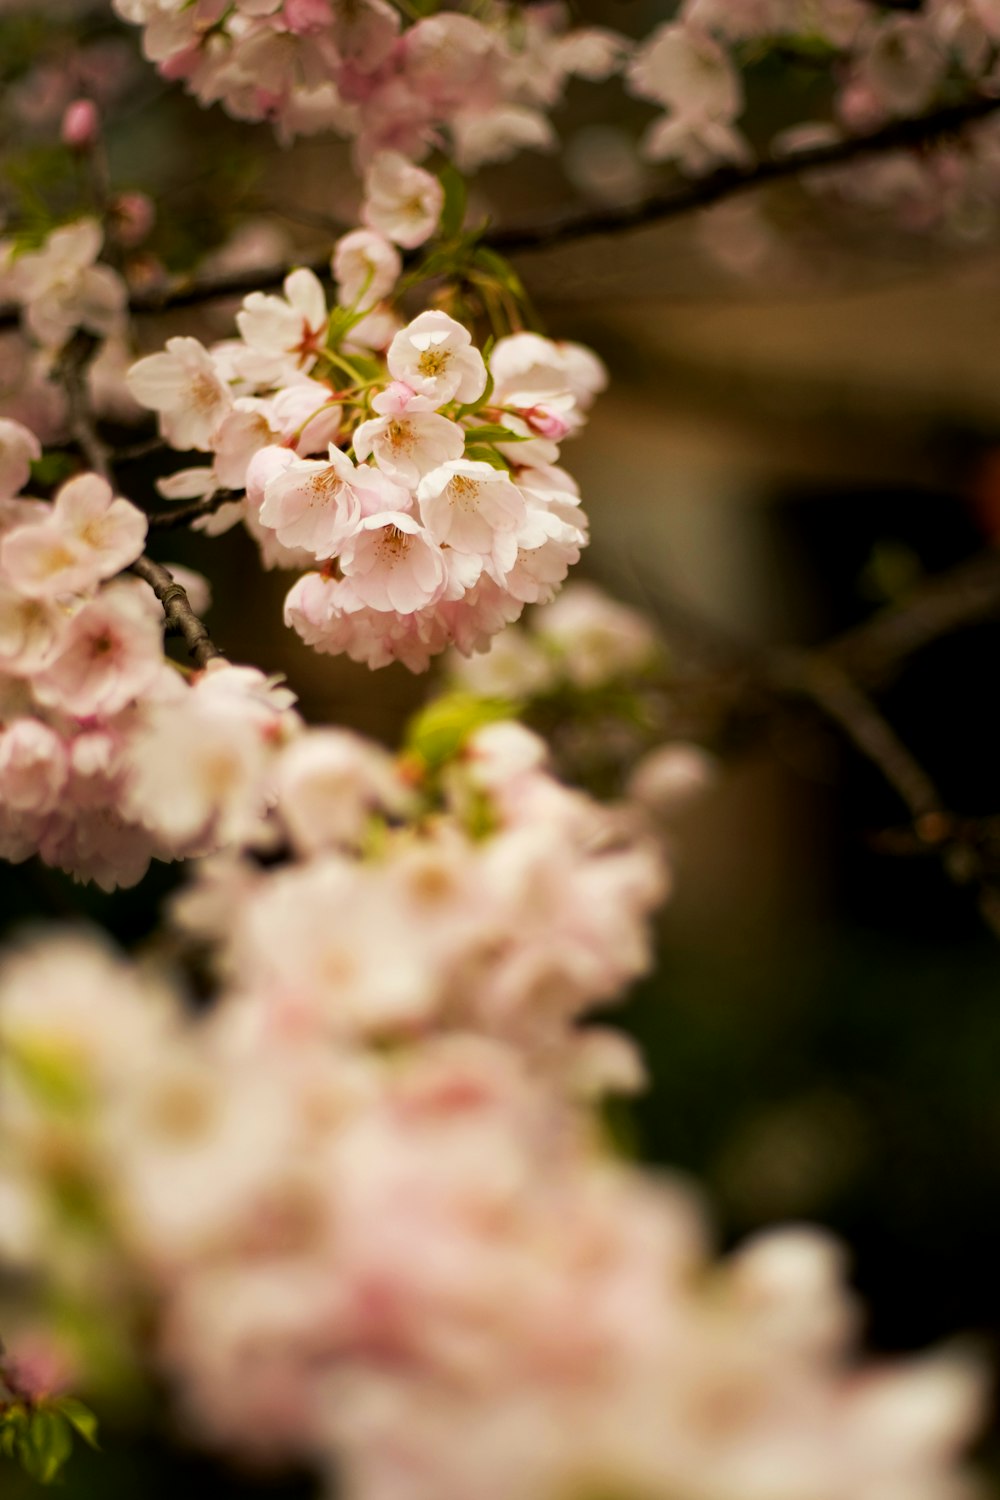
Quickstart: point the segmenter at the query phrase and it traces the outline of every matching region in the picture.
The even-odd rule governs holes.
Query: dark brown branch
[[[54,369],[54,377],[65,393],[71,435],[91,469],[107,481],[113,482],[108,450],[100,439],[90,414],[87,378],[89,368],[100,346],[100,341],[86,331],[78,330],[70,339],[61,352]]]
[[[490,230],[483,242],[506,255],[545,249],[590,238],[629,232],[674,219],[756,189],[798,177],[815,170],[838,167],[896,150],[925,148],[1000,111],[1000,96],[975,94],[961,102],[944,106],[917,117],[895,121],[866,133],[818,144],[794,153],[760,159],[748,165],[727,167],[633,206],[568,217],[552,224]],[[189,307],[279,286],[291,267],[286,264],[205,275],[177,276],[153,288],[134,291],[128,304],[136,316]],[[0,308],[0,328],[15,325],[19,317],[17,308]],[[327,273],[329,257],[325,254],[305,263],[319,275]]]
[[[222,653],[213,643],[204,624],[193,610],[186,592],[166,567],[143,555],[132,564],[131,571],[150,586],[162,606],[168,629],[181,636],[192,659],[198,667],[203,668],[213,659],[221,657]]]
[[[776,719],[798,703],[809,704],[839,730],[895,791],[910,814],[910,827],[880,836],[878,844],[892,853],[936,853],[953,883],[975,888],[978,908],[987,923],[1000,938],[1000,819],[962,816],[947,808],[930,776],[864,689],[885,686],[923,647],[965,628],[1000,618],[1000,552],[988,552],[918,585],[903,600],[876,613],[870,620],[812,651],[749,647],[675,599],[649,599],[681,667],[679,679],[667,687],[680,722],[671,729],[731,752],[747,748],[769,733]]]
[[[797,152],[760,159],[748,165],[723,168],[674,191],[645,200],[632,207],[573,217],[546,228],[499,231],[489,236],[489,244],[506,253],[542,249],[588,237],[620,233],[654,225],[768,185],[798,177],[812,170],[842,166],[896,150],[924,148],[1000,111],[1000,96],[976,94],[958,104],[948,105],[913,118],[896,121],[869,132],[815,145]]]

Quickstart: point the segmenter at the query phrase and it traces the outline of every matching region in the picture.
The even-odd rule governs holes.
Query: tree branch
[[[918,585],[903,600],[876,613],[867,622],[812,650],[749,647],[675,599],[649,598],[666,638],[689,664],[667,688],[679,710],[678,734],[738,752],[768,733],[776,717],[797,702],[808,703],[838,729],[894,790],[910,814],[910,827],[879,837],[880,846],[894,853],[937,853],[949,878],[958,885],[975,887],[978,909],[991,930],[1000,938],[1000,818],[962,816],[946,807],[932,779],[864,689],[884,687],[923,647],[965,628],[1000,618],[1000,552],[988,552]]]
[[[783,693],[799,696],[808,701],[840,729],[860,753],[877,768],[908,809],[919,836],[927,842],[940,842],[948,833],[953,823],[931,778],[874,704],[828,653],[793,652],[777,655],[769,672],[772,687]]]
[[[199,519],[213,514],[227,504],[238,503],[246,497],[241,493],[225,490],[202,499],[164,511],[146,513],[149,527],[161,530],[171,530],[186,526]]]
[[[799,177],[811,171],[842,166],[897,150],[925,148],[1000,111],[1000,96],[975,94],[960,102],[946,105],[919,116],[891,122],[872,131],[815,145],[793,153],[759,159],[747,165],[725,167],[664,194],[653,196],[634,206],[574,215],[547,225],[500,228],[489,231],[482,242],[505,254],[539,251],[590,238],[626,233],[665,222],[760,188]],[[170,278],[157,286],[133,291],[128,302],[133,315],[156,314],[279,287],[294,263],[202,275],[192,274]],[[0,307],[0,330],[18,323],[18,308]],[[320,276],[328,272],[328,253],[304,262]],[[413,251],[404,260],[411,265],[419,258]]]
[[[61,351],[53,371],[55,380],[62,386],[66,399],[71,435],[92,470],[108,482],[113,482],[108,450],[99,438],[90,413],[87,373],[101,342],[93,335],[81,329],[76,331]]]
[[[223,653],[213,643],[204,624],[194,612],[185,589],[176,581],[168,569],[144,554],[131,566],[131,571],[150,586],[162,606],[168,629],[181,636],[192,659],[198,667],[203,668],[213,659],[221,657]]]

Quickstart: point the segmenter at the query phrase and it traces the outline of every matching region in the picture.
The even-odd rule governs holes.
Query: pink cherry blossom
[[[402,258],[389,239],[373,230],[357,229],[341,237],[335,245],[332,260],[332,272],[337,283],[340,301],[345,305],[370,308],[387,296],[394,288],[402,272]]]
[[[413,490],[428,472],[449,461],[459,459],[465,450],[465,434],[458,424],[439,414],[418,408],[417,403],[428,398],[414,397],[401,413],[372,418],[360,424],[353,436],[354,451],[360,461],[374,454],[377,465],[389,478]]]
[[[381,151],[374,159],[365,176],[365,196],[362,214],[364,223],[398,245],[410,249],[420,245],[432,235],[437,225],[444,202],[443,188],[437,178],[396,151]]]
[[[524,497],[506,472],[479,461],[457,459],[434,469],[421,480],[417,490],[421,516],[431,536],[439,543],[462,553],[479,557],[497,581],[502,583],[517,555],[518,533],[528,517]]]
[[[344,578],[356,602],[378,611],[397,611],[405,614],[421,609],[441,597],[446,581],[446,569],[440,548],[412,515],[396,510],[365,515],[342,547],[340,557]]]
[[[175,337],[167,340],[166,352],[148,356],[133,366],[128,375],[128,387],[138,401],[159,413],[161,430],[168,441],[177,448],[209,451],[214,433],[231,408],[233,399],[211,356],[195,338]]]
[[[263,484],[263,499],[258,513],[261,524],[272,530],[283,547],[303,547],[319,559],[335,556],[356,531],[364,516],[376,511],[406,506],[409,497],[372,467],[355,465],[342,451],[330,445],[328,460],[291,459]]]
[[[455,398],[463,403],[476,401],[484,392],[487,376],[482,356],[472,344],[470,332],[445,312],[425,311],[397,333],[389,347],[387,358],[388,369],[393,378],[410,386],[416,393],[429,397],[438,407]]]
[[[321,283],[312,271],[300,267],[285,279],[283,297],[252,293],[245,299],[242,310],[237,316],[237,323],[246,345],[256,353],[289,361],[294,367],[307,371],[311,368],[325,341],[328,317],[325,296]]]

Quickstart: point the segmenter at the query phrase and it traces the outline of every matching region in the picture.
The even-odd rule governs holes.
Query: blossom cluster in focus
[[[317,275],[305,268],[290,273],[281,296],[252,292],[237,315],[240,337],[206,349],[192,337],[179,337],[132,367],[128,385],[138,401],[158,412],[162,435],[175,449],[211,454],[212,464],[183,470],[160,486],[170,499],[228,500],[199,525],[218,531],[242,518],[259,544],[265,564],[300,571],[284,605],[286,622],[318,651],[346,654],[375,668],[400,659],[417,672],[450,643],[466,654],[480,649],[528,604],[551,599],[587,540],[577,486],[559,463],[561,441],[579,429],[606,374],[588,349],[521,331],[498,338],[485,359],[466,324],[439,307],[427,308],[404,324],[391,304],[403,268],[397,245],[418,245],[434,231],[441,211],[441,186],[432,175],[387,153],[369,174],[366,214],[369,225],[340,239],[332,257],[339,298],[331,309]]]

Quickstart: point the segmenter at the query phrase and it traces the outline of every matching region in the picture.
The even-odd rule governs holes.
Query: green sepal
[[[56,1410],[70,1423],[72,1427],[87,1444],[95,1450],[99,1449],[97,1438],[98,1420],[94,1412],[77,1398],[67,1396],[61,1398],[54,1403]]]
[[[53,1482],[72,1453],[73,1441],[71,1423],[51,1406],[43,1405],[32,1411],[18,1445],[18,1455],[25,1472],[37,1482],[46,1485]]]

